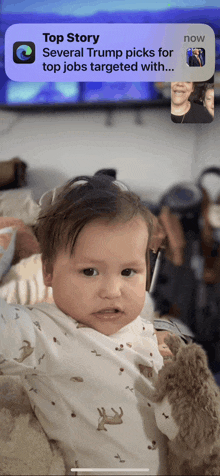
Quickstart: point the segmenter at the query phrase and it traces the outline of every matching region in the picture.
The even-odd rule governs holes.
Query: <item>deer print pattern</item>
[[[34,324],[41,332],[41,327],[39,322],[37,321],[35,321]]]
[[[91,353],[93,353],[97,356],[101,356],[101,354],[99,354],[96,350],[92,350]]]
[[[120,463],[124,463],[126,461],[122,459],[121,458],[119,454],[118,454],[114,457],[119,460]]]
[[[88,468],[92,467],[113,468],[149,468],[149,474],[158,474],[158,469],[161,465],[158,448],[164,448],[164,439],[156,428],[152,417],[153,411],[151,400],[153,375],[162,365],[162,357],[157,353],[156,340],[152,324],[143,324],[142,318],[137,318],[137,322],[131,323],[114,336],[106,336],[75,321],[53,305],[43,303],[38,306],[27,307],[23,313],[22,308],[0,307],[0,374],[7,374],[7,368],[11,374],[14,366],[16,376],[20,372],[32,405],[38,418],[49,438],[60,441],[67,455],[69,472],[71,467]],[[10,343],[1,339],[8,321],[14,338],[17,334],[17,342],[10,352]],[[5,336],[10,337],[10,331]]]
[[[105,408],[102,407],[101,410],[98,408],[97,409],[99,413],[101,418],[99,418],[98,426],[97,430],[103,430],[107,431],[107,430],[104,425],[114,425],[123,423],[122,419],[123,411],[121,407],[118,409],[120,409],[120,413],[119,413],[112,408],[111,409],[114,414],[112,415],[107,415],[106,412]]]
[[[5,324],[6,322],[6,321],[2,313],[1,314],[1,318],[4,322]]]
[[[29,341],[25,340],[22,341],[26,344],[19,349],[22,350],[21,356],[18,358],[14,358],[14,360],[20,363],[22,362],[33,353],[34,349],[31,345]]]

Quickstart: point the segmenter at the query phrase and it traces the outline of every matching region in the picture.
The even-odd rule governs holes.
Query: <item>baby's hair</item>
[[[106,169],[101,169],[99,170],[94,174],[95,176],[100,175],[104,175],[108,176],[111,180],[116,180],[116,175],[117,171],[114,169],[108,169],[104,168]]]
[[[80,232],[86,224],[97,219],[104,219],[111,221],[127,222],[136,216],[141,216],[145,221],[147,225],[149,234],[148,243],[149,244],[153,225],[152,214],[137,195],[127,189],[124,185],[119,182],[110,180],[106,175],[97,175],[95,176],[79,176],[67,182],[52,204],[50,204],[41,210],[35,226],[36,235],[40,244],[43,262],[53,264],[57,254],[62,249],[70,248],[70,254],[73,253],[75,243]]]

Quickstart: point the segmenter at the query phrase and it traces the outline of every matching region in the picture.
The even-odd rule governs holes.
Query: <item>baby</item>
[[[166,475],[166,440],[157,428],[154,416],[152,397],[154,390],[154,379],[163,364],[163,359],[159,351],[157,337],[152,322],[144,320],[140,315],[145,303],[148,247],[152,229],[151,214],[137,196],[120,184],[104,176],[79,177],[69,182],[50,205],[42,211],[36,225],[36,233],[41,246],[44,282],[53,289],[54,304],[43,303],[33,306],[12,306],[0,300],[0,373],[21,376],[22,382],[28,393],[32,407],[48,437],[58,442],[64,454],[68,474],[88,475],[94,473],[90,469],[99,468],[99,474],[122,474],[134,474],[136,468],[143,470],[135,474],[150,475]]]

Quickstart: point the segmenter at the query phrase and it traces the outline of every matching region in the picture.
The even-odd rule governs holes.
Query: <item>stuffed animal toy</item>
[[[60,450],[55,443],[48,439],[32,410],[27,394],[18,377],[14,377],[1,375],[0,378],[0,475],[20,475],[32,476],[35,475],[60,475],[65,475],[65,464]]]
[[[164,339],[173,354],[173,360],[166,363],[158,374],[158,378],[155,384],[156,389],[155,396],[155,416],[158,427],[168,438],[168,475],[200,475],[220,475],[220,391],[209,368],[206,354],[202,347],[194,343],[186,345],[178,336],[170,335]]]

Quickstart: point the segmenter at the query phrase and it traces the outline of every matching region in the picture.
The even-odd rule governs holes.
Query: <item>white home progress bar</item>
[[[137,474],[139,472],[143,473],[144,472],[148,472],[149,470],[149,468],[137,469],[133,469],[123,468],[125,469],[119,468],[96,468],[71,468],[71,471],[79,473],[80,472],[97,472],[95,473],[102,472],[108,472],[106,471],[113,472],[118,472],[116,473],[122,472],[126,473],[127,472],[131,473],[132,472]]]

